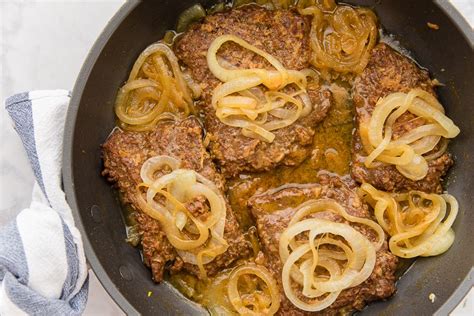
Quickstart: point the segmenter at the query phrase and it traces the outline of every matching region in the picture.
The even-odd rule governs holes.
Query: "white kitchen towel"
[[[6,108],[23,143],[36,179],[30,207],[21,211],[15,220],[0,229],[0,315],[80,315],[85,308],[88,291],[88,279],[86,262],[80,233],[75,226],[71,210],[66,201],[62,186],[61,172],[64,125],[71,93],[64,90],[51,90],[49,91],[33,91],[12,96],[5,101]]]

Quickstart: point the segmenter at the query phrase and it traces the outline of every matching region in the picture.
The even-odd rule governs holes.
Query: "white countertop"
[[[0,99],[2,103],[0,110],[0,225],[10,220],[20,210],[29,205],[34,178],[20,140],[12,128],[2,102],[6,97],[15,93],[36,89],[72,89],[77,76],[89,50],[109,19],[114,15],[123,2],[118,0],[86,1],[28,1],[0,0],[0,37],[1,57],[0,72],[1,76],[0,87]],[[123,315],[123,313],[107,294],[93,273],[91,274],[89,298],[85,315]],[[474,26],[474,0],[452,0],[454,4],[470,23]],[[474,293],[472,289],[467,296],[455,310],[452,315],[474,315]]]

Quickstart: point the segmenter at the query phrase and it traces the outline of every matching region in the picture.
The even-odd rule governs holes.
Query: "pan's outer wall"
[[[200,314],[205,312],[196,305],[184,299],[167,284],[156,285],[152,282],[149,270],[143,266],[139,252],[124,242],[126,234],[119,204],[110,186],[100,175],[102,168],[100,147],[114,126],[113,104],[118,87],[124,83],[134,61],[142,50],[149,44],[160,39],[167,29],[172,29],[179,13],[198,1],[186,1],[163,0],[159,1],[130,1],[125,4],[108,25],[90,53],[83,67],[74,89],[67,120],[64,149],[64,184],[68,200],[75,214],[76,223],[81,231],[88,260],[106,289],[127,314],[162,315]],[[474,97],[474,61],[472,43],[472,31],[463,20],[449,18],[439,6],[429,0],[407,1],[374,0],[370,1],[347,1],[354,4],[372,5],[389,33],[396,34],[402,45],[410,50],[417,61],[431,70],[433,77],[446,84],[438,90],[441,101],[445,104],[448,114],[461,128],[462,134],[450,145],[456,161],[448,180],[449,192],[457,197],[461,207],[454,229],[457,237],[455,243],[447,253],[438,257],[420,259],[398,283],[398,291],[391,300],[371,304],[363,313],[369,315],[430,315],[436,312],[444,314],[457,304],[472,284],[473,251],[474,237],[470,230],[474,225],[474,216],[472,206],[474,151],[471,139],[474,135],[474,113],[472,109]],[[427,22],[437,23],[440,27],[437,32],[426,27]],[[437,296],[433,304],[428,298],[432,292]],[[207,6],[213,1],[200,1]],[[464,27],[464,35],[456,25]]]

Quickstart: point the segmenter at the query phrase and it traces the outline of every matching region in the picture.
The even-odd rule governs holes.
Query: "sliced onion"
[[[347,73],[360,73],[367,65],[370,55],[371,49],[375,46],[378,33],[376,16],[370,9],[362,8],[356,8],[346,5],[342,5],[336,6],[333,0],[328,3],[323,3],[325,2],[310,6],[302,5],[298,5],[300,14],[313,16],[310,34],[310,42],[312,50],[312,64],[319,69],[332,69],[338,72]]]
[[[415,181],[423,179],[427,175],[429,167],[427,162],[425,158],[418,154],[414,154],[412,160],[408,164],[404,165],[397,165],[396,167],[399,172],[405,177]]]
[[[193,95],[193,98],[196,99],[200,98],[200,97],[202,93],[202,89],[199,84],[196,83],[192,77],[188,72],[182,72],[183,78],[187,85],[191,90]]]
[[[146,48],[140,55],[133,66],[126,84],[119,90],[115,104],[115,112],[121,123],[121,127],[128,130],[141,131],[152,129],[158,122],[169,117],[166,113],[171,113],[175,114],[182,113],[187,116],[191,111],[192,107],[193,97],[190,91],[193,91],[195,98],[199,97],[200,93],[194,84],[191,88],[183,75],[177,59],[172,50],[165,43],[154,43]]]
[[[301,117],[304,117],[310,114],[313,109],[313,106],[309,96],[307,93],[303,93],[299,95],[299,96],[303,104],[303,109],[301,115]]]
[[[243,136],[257,138],[267,142],[272,142],[275,136],[271,131],[286,127],[297,121],[300,117],[308,115],[313,108],[311,101],[306,92],[307,76],[317,80],[317,73],[308,69],[300,71],[286,69],[275,57],[254,46],[234,35],[223,35],[216,38],[211,44],[207,54],[208,66],[213,75],[224,83],[214,89],[212,97],[212,105],[216,112],[217,118],[226,125],[241,128]],[[217,56],[218,51],[226,42],[233,42],[262,57],[276,69],[270,70],[259,68],[240,69],[228,64]],[[298,90],[294,93],[290,94],[281,91],[289,85],[295,85]],[[269,90],[263,93],[259,90],[262,86]]]
[[[361,186],[361,191],[364,198],[374,209],[375,217],[379,223],[391,237],[389,241],[389,247],[392,253],[400,257],[409,258],[420,256],[434,256],[446,252],[454,241],[454,233],[451,228],[458,213],[458,204],[456,199],[448,194],[430,194],[419,191],[411,191],[407,193],[389,193],[377,190],[367,182]]]
[[[309,200],[298,206],[293,216],[289,223],[290,226],[295,223],[301,220],[311,214],[326,212],[331,212],[339,215],[349,222],[354,223],[362,224],[367,226],[371,228],[377,235],[377,240],[375,243],[375,249],[378,250],[383,244],[385,240],[385,235],[383,229],[380,225],[373,221],[367,218],[358,217],[350,215],[344,208],[341,204],[332,199],[320,199],[316,200]]]
[[[278,310],[280,306],[280,295],[277,284],[271,273],[267,269],[262,266],[250,263],[242,265],[234,269],[229,277],[229,280],[227,288],[229,300],[237,312],[241,315],[274,315]],[[243,299],[239,289],[239,278],[244,275],[250,275],[265,283],[265,288],[262,294],[259,290],[252,293],[247,293],[245,294],[247,301],[251,301],[252,309],[248,308],[246,303]],[[261,299],[260,295],[263,295],[265,299]]]
[[[285,68],[276,58],[262,50],[252,45],[238,37],[233,35],[223,35],[216,38],[211,44],[207,53],[207,60],[208,66],[212,73],[220,80],[224,82],[227,82],[238,78],[255,75],[259,77],[264,85],[271,89],[276,89],[281,88],[288,79],[288,72]],[[229,41],[233,42],[265,58],[277,71],[269,71],[265,69],[228,69],[221,66],[220,65],[217,58],[217,53],[222,45]]]
[[[169,242],[175,247],[178,253],[185,262],[198,265],[202,276],[205,277],[206,273],[204,265],[212,261],[217,256],[226,251],[228,247],[227,241],[223,238],[226,218],[226,204],[222,195],[214,183],[193,170],[185,169],[179,169],[181,161],[169,156],[156,156],[149,159],[142,165],[141,174],[143,182],[140,186],[147,188],[145,200],[138,189],[137,200],[142,210],[147,214],[160,222]],[[210,213],[205,220],[198,219],[186,209],[185,204],[198,197],[204,197],[209,204]],[[172,169],[170,173],[157,177],[155,173],[166,166]],[[161,197],[157,201],[156,197]]]
[[[142,166],[140,171],[140,175],[144,183],[152,183],[154,180],[154,176],[157,171],[164,168],[167,165],[171,170],[175,170],[179,168],[181,163],[178,159],[168,156],[160,155],[162,156],[155,156],[148,159]]]
[[[285,294],[292,303],[301,310],[313,312],[320,311],[330,306],[344,289],[358,285],[366,280],[372,272],[375,265],[376,255],[376,247],[364,236],[349,225],[316,218],[301,219],[310,213],[304,208],[297,216],[292,218],[288,227],[280,236],[279,250],[280,258],[283,262],[282,279]],[[341,268],[332,257],[334,253],[348,262]],[[339,247],[343,252],[319,248],[326,244]],[[317,267],[323,267],[329,274],[329,278],[317,274]],[[318,240],[316,236],[324,236],[328,235],[337,236],[338,240],[331,237],[323,237]],[[297,239],[297,236],[307,236],[305,240]],[[301,289],[299,295],[295,283],[299,285]]]
[[[448,140],[445,138],[441,138],[439,142],[437,143],[438,147],[436,151],[427,155],[424,156],[427,161],[435,160],[436,159],[440,157],[446,152],[448,145]]]
[[[428,167],[427,158],[439,157],[447,147],[442,145],[435,156],[422,156],[434,149],[442,138],[452,138],[458,135],[460,130],[444,113],[442,105],[429,93],[420,89],[414,89],[407,93],[393,93],[378,101],[369,121],[361,123],[361,130],[360,134],[364,147],[369,154],[364,163],[366,167],[371,168],[376,166],[372,163],[376,160],[385,163],[395,165],[398,171],[408,178],[415,181],[423,179],[428,174]],[[423,119],[426,123],[411,130],[395,140],[392,139],[393,125],[400,116],[407,111]]]

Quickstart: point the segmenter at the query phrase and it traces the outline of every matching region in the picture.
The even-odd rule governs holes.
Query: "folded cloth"
[[[71,210],[66,201],[62,186],[61,169],[64,125],[70,95],[68,91],[60,90],[34,91],[12,96],[6,100],[6,108],[23,143],[35,176],[36,180],[30,207],[21,211],[12,222],[0,228],[0,315],[80,315],[85,308],[88,291],[88,279],[86,262],[80,233],[75,226]]]

